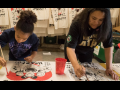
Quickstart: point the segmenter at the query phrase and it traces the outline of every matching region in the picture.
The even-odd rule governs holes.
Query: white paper
[[[19,79],[24,77],[24,79],[20,80],[17,81],[70,81],[73,80],[69,77],[69,73],[67,69],[64,70],[64,74],[62,75],[60,75],[56,74],[56,63],[54,62],[44,61],[40,62],[42,61],[38,61],[34,62],[34,65],[33,63],[30,69],[29,67],[29,63],[28,63],[25,61],[9,61],[12,62],[7,64],[7,65],[9,73],[11,72],[19,76],[15,76],[15,77],[19,77]],[[5,68],[2,68],[0,71],[0,81],[8,80],[9,81],[15,81],[12,79],[13,77],[11,77],[11,79],[6,77],[6,73]],[[35,75],[35,72],[37,74]],[[36,76],[37,76],[38,77],[34,77]],[[32,69],[32,73],[31,71]],[[24,75],[23,73],[24,71]],[[18,80],[14,80],[16,81]]]
[[[112,69],[118,73],[119,75],[120,73],[120,63],[113,63],[112,65]]]
[[[97,63],[91,63],[91,64],[86,62],[85,63],[81,63],[81,65],[83,65],[86,69],[86,74],[90,82],[91,81],[114,81],[116,80],[112,79],[112,77],[106,75],[105,73],[105,69]],[[69,71],[71,75],[75,80],[76,81],[87,81],[87,80],[86,76],[83,76],[80,78],[77,77],[74,71],[74,67],[73,69],[72,65],[68,66],[67,66]]]
[[[100,46],[97,45],[94,49],[94,54],[99,55]]]
[[[47,52],[45,53],[44,51],[43,55],[51,55],[51,52]]]

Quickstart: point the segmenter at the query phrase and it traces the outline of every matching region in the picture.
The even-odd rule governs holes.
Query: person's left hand
[[[29,56],[23,59],[30,63],[31,61],[32,63],[33,57],[31,56]]]
[[[111,69],[106,69],[106,71],[105,72],[107,76],[110,75],[112,76],[112,79],[117,80],[119,80],[119,76]]]

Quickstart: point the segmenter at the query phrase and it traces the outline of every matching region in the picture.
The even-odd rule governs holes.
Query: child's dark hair
[[[19,18],[19,20],[16,25],[16,29],[19,30],[20,30],[25,33],[33,33],[34,28],[34,24],[32,24],[37,22],[37,16],[36,16],[34,12],[33,14],[33,12],[29,10],[24,10],[26,11],[21,11]]]

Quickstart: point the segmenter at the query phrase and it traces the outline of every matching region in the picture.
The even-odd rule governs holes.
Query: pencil
[[[4,57],[1,46],[0,44],[1,53],[4,60]],[[7,74],[8,76],[8,71],[6,66],[5,66]]]

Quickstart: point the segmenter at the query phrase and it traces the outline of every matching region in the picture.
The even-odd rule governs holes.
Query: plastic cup
[[[65,65],[67,60],[63,58],[57,58],[55,59],[56,63],[56,74],[62,75],[63,74],[64,74]]]

